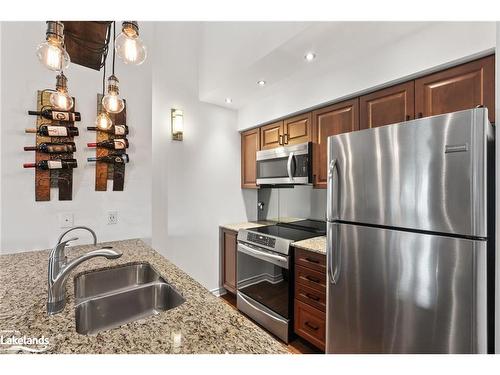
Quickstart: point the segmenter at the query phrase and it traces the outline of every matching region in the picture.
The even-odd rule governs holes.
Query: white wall
[[[74,213],[74,225],[87,225],[95,229],[100,241],[140,237],[151,237],[151,71],[149,60],[141,66],[127,66],[117,61],[116,72],[121,84],[121,95],[127,99],[127,121],[131,129],[130,140],[130,151],[131,161],[126,170],[124,192],[94,192],[94,166],[85,161],[93,152],[85,147],[85,143],[95,141],[95,133],[86,130],[86,126],[92,125],[96,115],[96,94],[101,91],[101,73],[72,63],[66,72],[70,93],[76,97],[76,109],[81,112],[83,120],[79,125],[81,135],[76,138],[78,166],[74,173],[73,201],[58,201],[57,188],[51,192],[52,200],[48,202],[35,202],[34,189],[34,170],[22,168],[22,163],[34,161],[34,153],[23,151],[23,145],[33,145],[35,137],[24,133],[24,128],[34,127],[36,117],[27,115],[27,110],[36,108],[36,90],[54,87],[56,74],[44,68],[38,61],[35,54],[36,47],[44,38],[45,22],[3,22],[1,36],[1,91],[10,93],[1,97],[1,148],[1,189],[2,219],[0,248],[2,252],[13,252],[51,247],[63,229],[59,227],[58,214],[62,212]],[[151,43],[152,25],[141,24],[141,35],[147,44]],[[110,209],[118,211],[119,221],[118,225],[107,225],[107,213]],[[83,232],[81,243],[88,243],[91,239]]]
[[[256,192],[250,192],[250,212],[246,213],[245,202],[248,194],[240,189],[240,136],[236,129],[236,112],[224,108],[200,102],[198,98],[198,56],[200,36],[200,23],[155,23],[155,39],[151,49],[155,54],[153,58],[153,202],[153,247],[159,251],[209,289],[219,288],[219,257],[218,224],[242,221],[256,217]],[[184,110],[184,141],[171,141],[170,116],[171,107]]]
[[[421,29],[376,51],[365,58],[359,59],[331,72],[314,76],[293,76],[276,85],[271,95],[254,100],[238,111],[238,129],[242,130],[315,106],[366,91],[389,82],[395,83],[405,77],[411,77],[418,73],[492,49],[496,42],[494,22],[452,23],[440,22]]]

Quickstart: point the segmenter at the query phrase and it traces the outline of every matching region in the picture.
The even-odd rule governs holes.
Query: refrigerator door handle
[[[294,153],[292,152],[290,152],[288,159],[287,166],[287,170],[288,176],[291,183],[293,181],[292,166],[293,159],[294,157]]]
[[[333,221],[338,219],[338,192],[335,200],[334,194],[334,181],[333,179],[334,171],[337,171],[337,175],[338,177],[337,158],[330,161],[328,172],[327,187],[327,221]],[[333,203],[335,201],[335,211],[333,208]],[[337,190],[338,188],[338,178],[337,179]]]
[[[340,246],[339,235],[340,225],[333,223],[327,223],[327,250],[328,272],[328,278],[331,283],[335,285],[338,281],[340,274],[340,258],[339,260],[340,252]],[[335,226],[335,239],[333,237],[333,232]],[[333,240],[335,240],[335,246],[333,244]]]

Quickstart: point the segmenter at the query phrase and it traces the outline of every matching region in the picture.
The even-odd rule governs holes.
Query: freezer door
[[[330,175],[334,188],[329,189],[330,206],[327,210],[331,221],[338,219],[351,222],[372,224],[445,233],[450,233],[476,237],[487,237],[486,222],[487,201],[486,197],[488,169],[494,165],[487,165],[487,155],[493,143],[493,130],[487,119],[487,109],[475,109],[422,119],[328,137]],[[494,176],[494,171],[489,175]]]
[[[328,353],[487,353],[486,266],[486,242],[362,226],[328,223],[328,235],[327,336],[326,349]]]

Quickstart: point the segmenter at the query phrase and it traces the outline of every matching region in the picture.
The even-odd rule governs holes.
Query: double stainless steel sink
[[[114,268],[86,273],[76,277],[75,282],[75,309],[76,331],[81,334],[94,334],[100,331],[114,328],[127,323],[148,317],[174,308],[186,301],[171,285],[167,283],[149,263],[138,263],[119,266]]]

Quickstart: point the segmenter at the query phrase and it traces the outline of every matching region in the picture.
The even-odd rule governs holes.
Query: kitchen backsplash
[[[259,205],[264,204],[258,210],[258,220],[272,220],[285,221],[290,218],[305,218],[321,220],[325,220],[326,216],[326,189],[315,189],[311,186],[294,186],[296,187],[278,188],[262,188],[258,190],[258,201]]]

